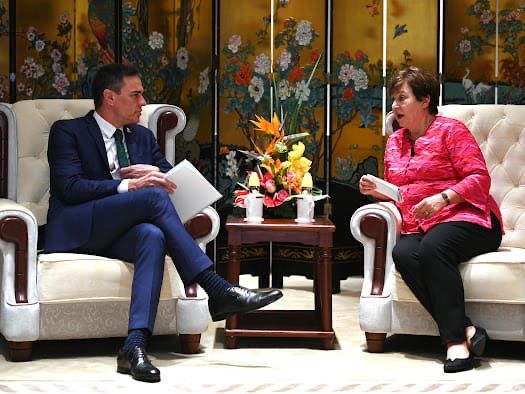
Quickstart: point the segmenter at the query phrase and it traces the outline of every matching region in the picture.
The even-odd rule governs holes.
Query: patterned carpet
[[[348,393],[381,392],[416,393],[455,393],[459,392],[482,393],[524,392],[525,388],[525,383],[514,382],[498,383],[469,383],[447,382],[420,383],[394,382],[386,383],[360,382],[341,384],[304,384],[300,383],[294,384],[273,383],[255,384],[210,384],[195,385],[185,384],[169,384],[155,385],[131,381],[127,383],[105,382],[76,382],[72,383],[39,381],[29,383],[4,381],[0,383],[0,392],[5,393],[113,393],[125,392],[130,393],[136,392],[161,393],[270,393]]]
[[[130,376],[116,373],[116,353],[122,342],[121,338],[69,341],[42,341],[35,345],[33,362],[13,363],[6,360],[7,344],[0,338],[0,393],[195,393],[340,393],[375,392],[426,393],[449,392],[523,392],[525,388],[525,342],[490,342],[484,357],[478,360],[474,370],[457,374],[443,374],[443,361],[444,351],[438,338],[397,335],[388,338],[385,354],[366,353],[364,337],[358,326],[358,302],[361,283],[361,278],[351,278],[341,283],[342,293],[333,296],[333,323],[336,334],[335,350],[320,350],[316,340],[293,340],[282,338],[239,339],[239,349],[224,349],[224,322],[211,323],[201,341],[201,353],[194,355],[181,355],[176,337],[153,337],[148,349],[151,359],[161,372],[161,383],[151,384],[134,381]],[[285,278],[284,297],[273,306],[279,309],[299,309],[313,303],[311,281],[297,277]],[[256,279],[242,276],[240,284],[255,287]]]

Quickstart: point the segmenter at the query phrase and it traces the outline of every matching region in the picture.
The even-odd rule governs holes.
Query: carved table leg
[[[332,257],[331,248],[325,247],[321,247],[319,250],[318,273],[316,289],[319,296],[321,319],[321,330],[327,332],[333,331],[332,328],[332,287],[331,283],[332,277]],[[322,345],[324,349],[333,349],[333,338],[334,337],[322,340]]]
[[[227,279],[230,283],[235,284],[239,284],[240,268],[240,252],[241,248],[240,245],[229,245],[229,252],[230,258],[227,264]],[[233,315],[226,320],[226,329],[234,329],[238,327],[238,319],[237,315]],[[226,336],[226,348],[232,349],[237,347],[237,338],[235,337]]]

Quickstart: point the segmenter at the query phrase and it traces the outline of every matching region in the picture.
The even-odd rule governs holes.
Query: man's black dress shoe
[[[239,286],[233,286],[228,289],[224,295],[209,300],[209,309],[213,321],[217,321],[226,319],[232,315],[252,311],[263,307],[281,298],[283,294],[280,290],[252,290]]]
[[[477,356],[481,356],[485,350],[486,344],[489,338],[485,329],[481,327],[475,326],[476,331],[474,335],[470,341],[469,349],[473,354]]]
[[[146,382],[160,382],[160,372],[151,362],[148,357],[144,348],[139,346],[135,346],[132,351],[127,352],[119,351],[117,359],[117,372],[127,374],[131,374],[134,379]]]
[[[468,358],[457,358],[453,360],[447,359],[444,364],[444,373],[452,373],[466,371],[472,369],[474,366],[474,357],[472,353],[470,353]]]

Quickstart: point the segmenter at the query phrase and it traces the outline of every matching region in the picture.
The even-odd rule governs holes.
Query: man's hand
[[[124,167],[119,170],[120,176],[123,178],[127,178],[131,179],[138,178],[142,177],[152,172],[158,172],[160,171],[158,167],[146,164],[136,164]]]
[[[144,175],[137,178],[133,178],[129,179],[128,187],[128,191],[132,191],[149,187],[158,187],[164,190],[170,194],[174,192],[177,186],[166,178],[165,174],[159,171],[149,171]]]

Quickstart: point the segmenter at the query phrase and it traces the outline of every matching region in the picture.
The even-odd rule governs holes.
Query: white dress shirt
[[[120,166],[117,157],[117,152],[115,140],[113,137],[117,128],[103,118],[95,111],[93,116],[101,131],[107,155],[110,171],[112,178],[117,180],[122,179],[119,172]],[[118,186],[118,192],[120,193],[127,192],[129,180],[124,178]],[[124,145],[126,150],[126,154],[128,154],[125,142],[125,132],[123,133]]]

